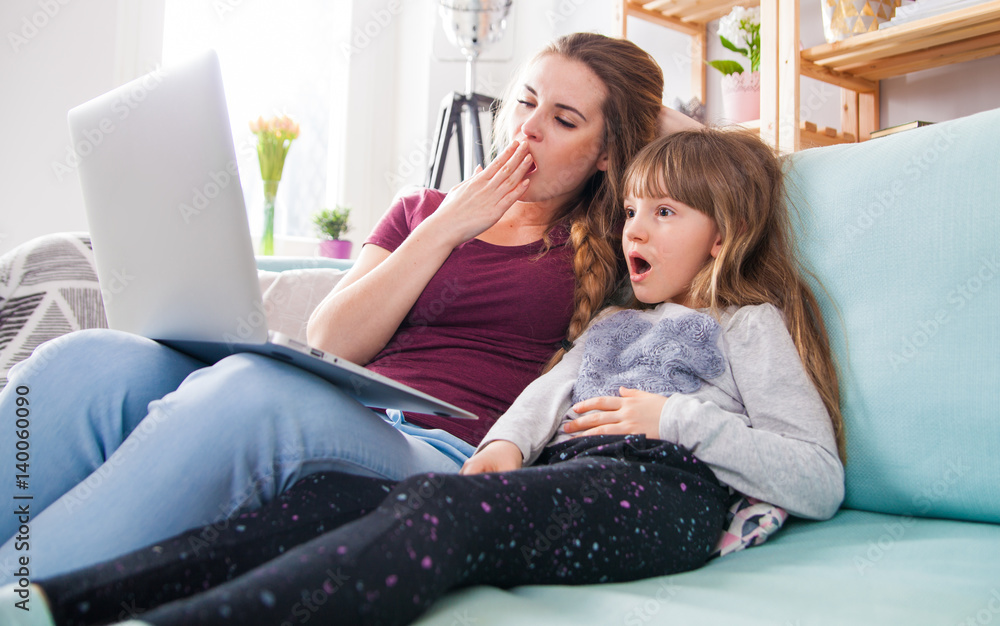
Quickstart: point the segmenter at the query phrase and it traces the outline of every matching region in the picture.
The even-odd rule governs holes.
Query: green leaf
[[[720,35],[720,39],[723,46],[728,49],[735,52],[739,53],[745,56],[749,57],[749,51],[745,48],[740,48],[738,47],[726,38]]]
[[[713,61],[707,61],[707,64],[711,66],[725,75],[736,73],[742,73],[744,70],[741,64],[735,61],[729,60],[715,60]]]

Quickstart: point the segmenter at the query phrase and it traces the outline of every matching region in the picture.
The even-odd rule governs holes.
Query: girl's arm
[[[704,127],[701,123],[677,111],[666,106],[662,106],[658,118],[659,136],[665,136],[681,130],[696,130]]]
[[[803,367],[797,351],[778,310],[770,305],[742,308],[734,316],[724,337],[733,377],[748,416],[726,411],[714,403],[703,401],[692,395],[675,394],[664,405],[660,425],[660,438],[688,447],[701,461],[709,464],[720,480],[740,492],[780,506],[801,517],[827,519],[835,513],[844,498],[844,473],[829,416],[821,399]]]
[[[520,451],[523,465],[529,465],[537,459],[543,449],[554,437],[564,415],[570,410],[573,387],[578,376],[586,333],[575,341],[576,346],[565,354],[560,362],[526,387],[488,432],[478,447],[475,459],[490,443],[503,441],[515,444]]]
[[[484,169],[451,190],[436,211],[417,226],[394,252],[370,244],[364,246],[355,265],[313,312],[307,324],[307,340],[310,345],[362,365],[366,364],[385,347],[426,286],[456,246],[482,233],[495,223],[527,189],[527,180],[522,180],[531,163],[526,144],[514,143]]]

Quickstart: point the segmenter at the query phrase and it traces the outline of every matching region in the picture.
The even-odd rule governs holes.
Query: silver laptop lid
[[[110,327],[155,339],[262,342],[267,340],[267,329],[217,55],[212,51],[174,68],[157,70],[69,111],[68,117],[73,143],[80,157],[79,172],[96,262]]]

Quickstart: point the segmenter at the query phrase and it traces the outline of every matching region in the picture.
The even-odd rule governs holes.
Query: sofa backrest
[[[845,507],[879,512],[1000,522],[1000,113],[999,109],[862,143],[803,151],[790,157],[789,195],[802,220],[798,247],[826,290],[817,292],[838,360],[847,442]]]

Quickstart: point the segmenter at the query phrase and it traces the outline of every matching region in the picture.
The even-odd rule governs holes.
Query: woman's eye
[[[516,101],[521,105],[530,108],[534,106],[534,104],[528,101],[520,99]]]
[[[568,121],[561,118],[556,118],[559,123],[563,126],[567,128],[576,128],[576,125]]]

